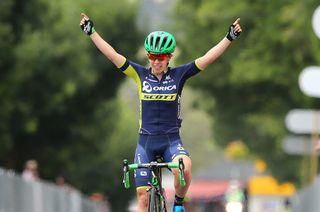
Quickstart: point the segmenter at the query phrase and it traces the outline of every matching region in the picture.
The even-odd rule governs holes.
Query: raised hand
[[[94,25],[93,23],[85,13],[81,13],[82,18],[80,22],[80,27],[86,34],[90,36],[91,34],[95,32]]]
[[[226,36],[228,40],[232,41],[238,38],[238,37],[242,31],[240,23],[240,18],[237,18],[234,23],[230,26],[228,32]]]

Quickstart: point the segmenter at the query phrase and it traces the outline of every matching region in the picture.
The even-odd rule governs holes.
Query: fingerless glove
[[[95,30],[94,26],[93,21],[89,20],[86,20],[84,24],[80,25],[81,29],[88,35],[90,36],[91,34],[95,32]]]
[[[226,36],[227,39],[231,41],[235,40],[236,39],[237,39],[240,34],[240,32],[235,32],[234,25],[230,25],[228,32]]]

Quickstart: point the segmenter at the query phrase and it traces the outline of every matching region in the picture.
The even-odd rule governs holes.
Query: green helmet
[[[155,53],[171,54],[174,51],[176,43],[174,36],[170,33],[163,31],[154,31],[149,34],[145,40],[144,45],[145,48],[148,52]]]

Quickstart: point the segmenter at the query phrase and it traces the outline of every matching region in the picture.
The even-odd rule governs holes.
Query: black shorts
[[[160,156],[163,158],[163,162],[171,162],[176,156],[181,155],[185,155],[189,156],[189,153],[184,149],[179,133],[171,133],[173,134],[155,135],[148,135],[140,134],[138,144],[136,150],[134,162],[137,163],[148,163],[152,161],[156,161],[156,156]],[[146,169],[137,169],[135,172],[135,179],[136,187],[148,186],[148,184],[151,180],[150,172]]]

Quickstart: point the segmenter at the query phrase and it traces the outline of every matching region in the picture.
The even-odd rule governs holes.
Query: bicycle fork
[[[158,207],[160,212],[161,211],[167,212],[166,205],[165,191],[163,187],[162,189],[162,177],[161,170],[152,170],[151,172],[152,176],[151,178],[151,182],[150,184],[149,182],[150,188],[146,189],[149,194],[149,198],[152,196],[151,193],[153,188],[156,195],[155,195],[158,200],[157,203],[158,201],[157,209]]]

